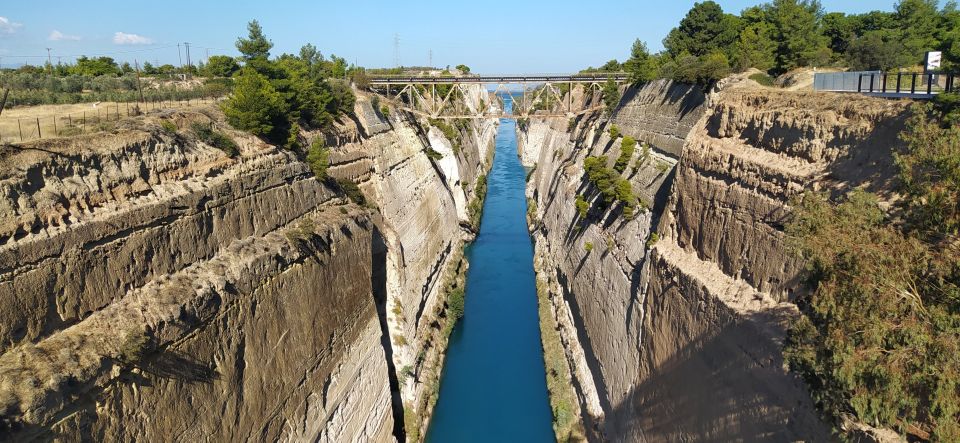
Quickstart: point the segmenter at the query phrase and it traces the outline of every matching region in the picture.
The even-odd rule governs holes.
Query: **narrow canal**
[[[426,440],[432,443],[463,442],[549,442],[554,441],[540,338],[532,247],[526,224],[525,172],[518,159],[514,120],[503,119],[499,126],[494,164],[488,176],[488,187],[479,236],[466,252],[470,265],[467,276],[465,316],[451,334],[439,397]]]

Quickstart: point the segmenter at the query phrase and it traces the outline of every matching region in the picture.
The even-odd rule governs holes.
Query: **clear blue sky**
[[[214,2],[173,0],[134,2],[113,0],[79,2],[55,1],[11,1],[0,8],[0,62],[5,67],[44,63],[49,46],[55,64],[59,54],[66,63],[78,54],[109,55],[120,61],[145,61],[178,64],[177,42],[191,42],[193,62],[204,59],[207,53],[235,55],[234,41],[245,32],[246,21],[257,18],[274,44],[273,54],[296,53],[301,45],[310,41],[326,55],[333,53],[368,67],[394,66],[394,34],[400,37],[400,62],[405,65],[426,65],[432,49],[434,66],[465,64],[482,73],[561,73],[599,65],[612,58],[625,59],[635,38],[647,41],[652,51],[662,50],[661,40],[694,4],[694,0],[628,0],[549,1],[505,0],[471,1],[360,0],[328,2],[312,1],[258,1],[246,0]],[[822,0],[827,11],[862,12],[877,9],[891,10],[895,0]],[[725,11],[737,13],[761,0],[719,0]]]

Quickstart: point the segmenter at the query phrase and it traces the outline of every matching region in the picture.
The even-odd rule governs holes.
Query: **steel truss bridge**
[[[630,79],[627,73],[605,73],[599,74],[557,75],[449,76],[374,76],[369,80],[371,89],[383,95],[401,109],[425,117],[439,119],[483,119],[498,118],[515,119],[535,117],[540,118],[569,118],[602,109],[603,106],[586,107],[573,103],[572,94],[563,94],[560,89],[566,86],[568,91],[572,91],[574,85],[585,85],[588,91],[601,90],[604,84],[611,81],[618,85],[625,83]],[[477,85],[495,85],[487,100],[483,100],[480,109],[472,109],[464,104],[460,98],[476,93],[476,88],[470,89]],[[511,112],[507,112],[505,102],[506,96],[512,101]]]

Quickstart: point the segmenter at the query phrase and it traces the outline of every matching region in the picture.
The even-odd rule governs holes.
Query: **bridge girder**
[[[557,86],[564,83],[571,92],[575,84],[584,84],[589,91],[602,90],[601,83],[612,80],[619,85],[627,81],[626,75],[605,75],[601,76],[539,76],[471,77],[384,77],[372,79],[370,88],[384,90],[386,97],[398,107],[414,114],[433,119],[545,118],[571,118],[601,109],[602,105],[574,110],[571,93],[565,97]],[[481,110],[462,109],[460,100],[451,100],[457,94],[464,96],[469,95],[466,85],[493,84],[495,88],[487,93],[496,100],[500,100],[499,106],[493,108],[484,100]],[[436,91],[437,85],[450,85],[449,90],[441,98]],[[510,97],[512,104],[510,114],[505,109],[504,96]],[[428,85],[430,89],[429,99],[422,94],[421,89],[425,92]],[[392,91],[393,87],[400,87],[400,91],[394,95]],[[544,109],[538,109],[538,104],[545,102]],[[509,86],[520,86],[519,92]],[[540,85],[535,89],[531,90],[531,85]]]

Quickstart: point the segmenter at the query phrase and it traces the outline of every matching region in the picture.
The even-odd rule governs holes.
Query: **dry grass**
[[[137,103],[102,102],[97,104],[89,103],[31,106],[5,109],[0,117],[0,142],[16,142],[59,137],[69,137],[84,133],[101,132],[110,129],[115,122],[144,113],[149,113],[166,109],[197,109],[210,106],[213,101],[209,99],[184,101],[169,101],[141,104],[138,112]]]

